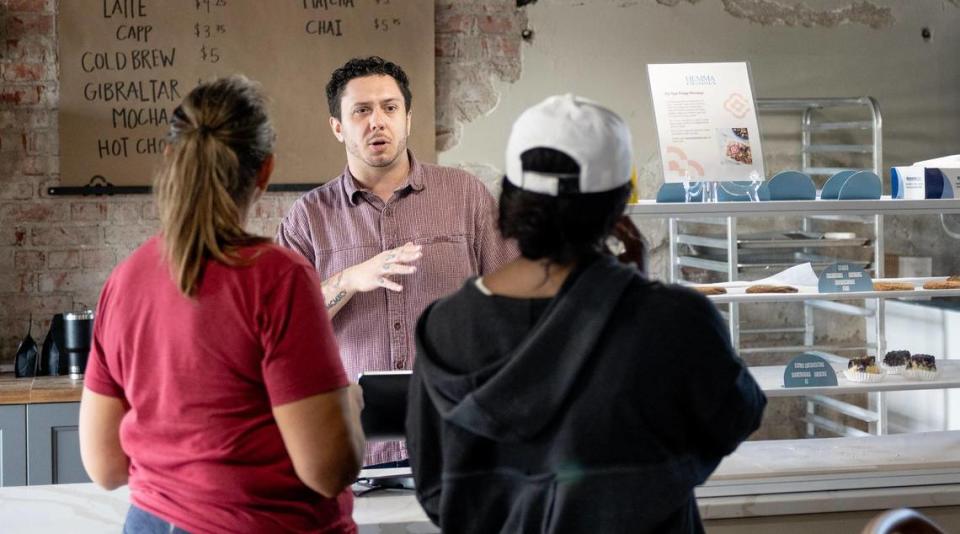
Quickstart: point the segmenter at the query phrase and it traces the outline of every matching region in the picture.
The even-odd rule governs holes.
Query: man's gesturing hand
[[[381,287],[394,291],[400,291],[404,288],[389,277],[396,275],[405,275],[413,273],[417,270],[416,265],[409,265],[422,257],[421,246],[409,242],[399,247],[385,251],[364,262],[348,268],[343,273],[347,287],[359,292],[366,292]]]

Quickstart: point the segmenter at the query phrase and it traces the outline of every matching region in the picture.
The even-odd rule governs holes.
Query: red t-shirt
[[[97,393],[121,398],[129,407],[120,426],[121,444],[131,461],[129,483],[133,503],[190,532],[355,532],[349,487],[335,499],[327,499],[306,487],[297,477],[270,408],[343,387],[348,384],[324,304],[318,275],[298,254],[273,245],[254,246],[241,252],[251,263],[237,268],[208,261],[195,298],[189,299],[180,294],[161,255],[162,240],[154,236],[114,270],[102,291],[95,320],[94,335],[84,386]]]

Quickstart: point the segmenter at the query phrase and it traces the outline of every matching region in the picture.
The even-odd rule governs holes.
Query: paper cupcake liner
[[[897,375],[903,374],[906,368],[906,364],[901,365],[897,366],[888,366],[880,361],[879,366],[884,370],[886,374]]]
[[[873,383],[882,381],[884,377],[884,373],[870,373],[857,371],[849,368],[844,371],[844,375],[848,381],[863,383]]]
[[[905,369],[903,374],[906,378],[911,380],[930,381],[935,380],[939,374],[939,369],[934,371],[912,368],[914,369]]]

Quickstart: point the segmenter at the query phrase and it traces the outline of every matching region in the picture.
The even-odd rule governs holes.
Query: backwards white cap
[[[563,193],[595,193],[613,190],[629,182],[632,165],[632,143],[630,131],[625,122],[616,113],[590,100],[569,94],[552,96],[523,112],[513,125],[506,151],[506,179],[520,189],[553,196]],[[523,170],[521,155],[532,148],[547,148],[557,150],[571,157],[580,167],[580,176],[559,176]],[[560,180],[568,180],[572,182],[561,187]]]

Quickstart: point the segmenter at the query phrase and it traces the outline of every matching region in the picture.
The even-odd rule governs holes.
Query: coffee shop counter
[[[75,402],[80,402],[83,385],[82,380],[75,380],[65,376],[50,376],[17,378],[11,373],[0,373],[0,405]]]
[[[129,491],[127,487],[108,492],[90,483],[0,488],[0,531],[11,534],[43,533],[100,534],[107,532],[120,532],[129,504]],[[387,534],[440,532],[429,521],[416,501],[411,490],[384,490],[371,492],[355,499],[354,516],[361,534]]]
[[[859,532],[863,525],[880,510],[905,506],[915,507],[935,520],[949,532],[957,532],[959,517],[954,506],[960,493],[956,487],[937,486],[922,488],[903,488],[884,490],[828,491],[746,497],[699,498],[698,503],[708,532],[712,534],[741,534],[766,533],[775,528],[778,534],[807,534],[815,527],[820,534]],[[105,532],[120,532],[129,503],[127,487],[108,492],[90,483],[0,488],[0,531],[12,534],[69,532],[79,534],[99,534]],[[354,516],[361,534],[437,533],[438,529],[429,522],[410,490],[386,490],[369,493],[355,499]]]
[[[708,483],[697,491],[700,511],[710,533],[736,533],[766,532],[775,524],[778,534],[807,533],[814,526],[823,534],[831,532],[855,532],[877,511],[904,506],[915,507],[940,522],[949,531],[960,532],[960,430],[854,438],[833,438],[747,442],[721,464]],[[59,484],[0,488],[0,532],[95,532],[118,531],[128,505],[127,489],[107,492],[91,484]],[[389,492],[375,492],[356,498],[354,517],[363,532],[434,532],[410,490]],[[60,377],[14,378],[12,374],[0,374],[0,405],[22,404],[69,403],[80,401],[83,381]]]
[[[775,530],[780,534],[808,534],[813,528],[820,534],[839,532],[859,532],[869,519],[881,511],[899,507],[912,507],[933,518],[948,532],[960,532],[960,484],[955,474],[960,470],[960,431],[904,435],[747,442],[723,462],[708,483],[697,490],[700,513],[710,534],[753,534]],[[4,532],[118,532],[128,506],[128,491],[125,487],[109,493],[91,484],[63,484],[55,485],[0,488],[0,529]],[[354,517],[363,533],[437,532],[423,513],[411,491],[405,490],[374,491],[355,499]]]

